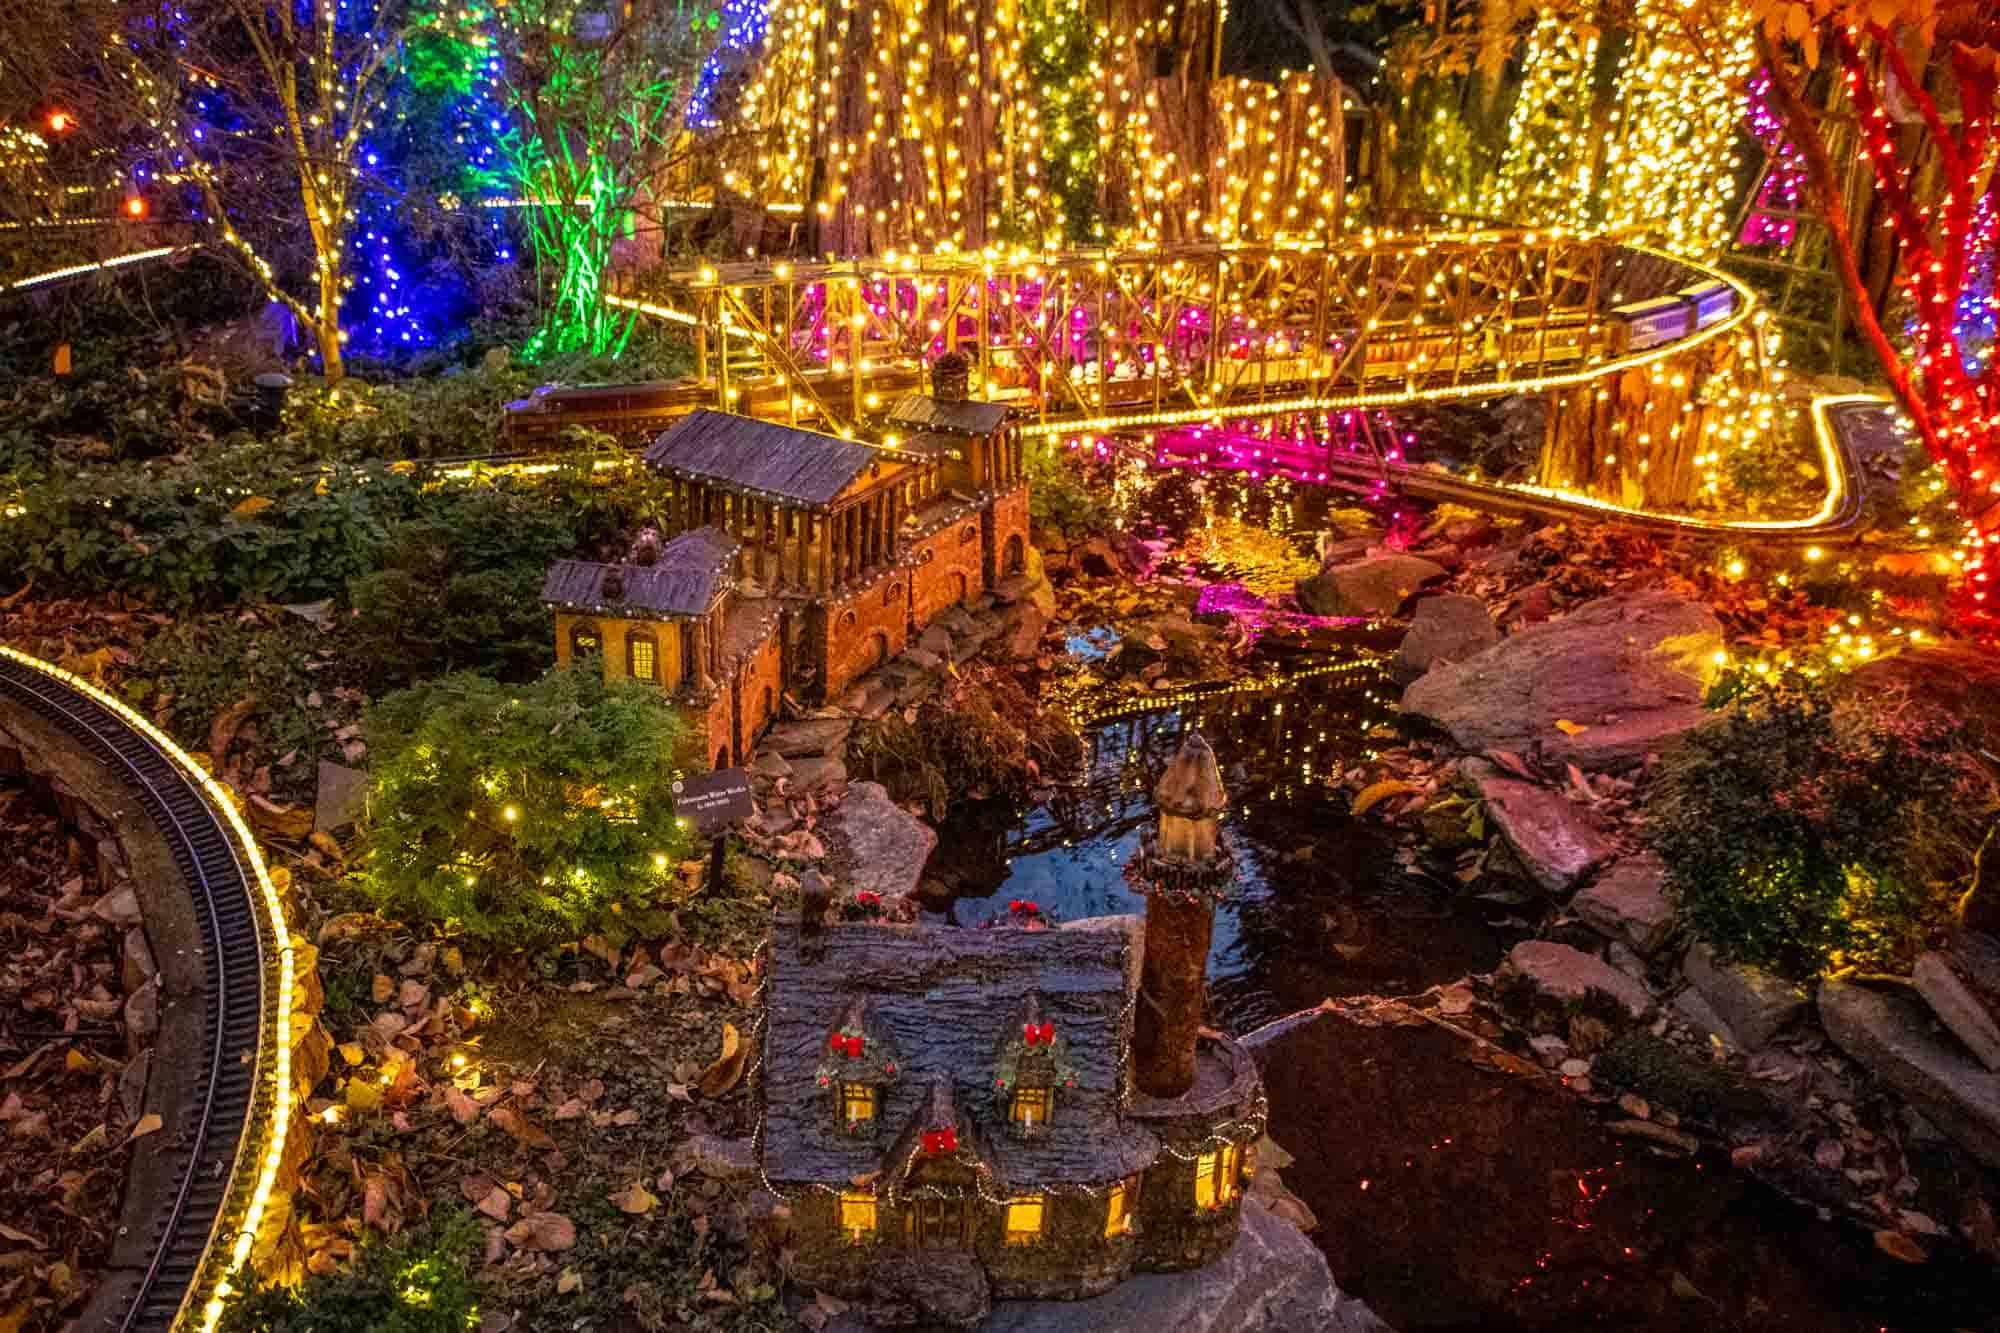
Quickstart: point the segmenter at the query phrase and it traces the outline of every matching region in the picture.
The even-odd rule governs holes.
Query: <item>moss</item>
[[[1593,1078],[1634,1092],[1653,1103],[1711,1123],[1768,1117],[1777,1109],[1762,1090],[1724,1068],[1696,1060],[1664,1040],[1645,1032],[1623,1035],[1595,1060]]]

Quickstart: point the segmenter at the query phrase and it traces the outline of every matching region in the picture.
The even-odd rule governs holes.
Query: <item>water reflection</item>
[[[1382,824],[1350,818],[1348,793],[1337,785],[1341,773],[1393,738],[1390,688],[1376,651],[1354,645],[1338,653],[1312,655],[1223,686],[1117,702],[1100,699],[1086,724],[1086,778],[1023,815],[1004,809],[974,810],[947,825],[931,868],[953,895],[935,918],[969,926],[1006,914],[1010,899],[1029,899],[1063,919],[1143,911],[1143,899],[1125,882],[1124,870],[1154,815],[1150,792],[1191,724],[1203,729],[1223,765],[1232,803],[1225,825],[1237,846],[1241,875],[1235,899],[1217,913],[1211,964],[1211,1001],[1218,1022],[1237,1031],[1335,994],[1417,987],[1493,964],[1501,948],[1498,934],[1454,907],[1436,882],[1410,875],[1397,866],[1395,845]]]

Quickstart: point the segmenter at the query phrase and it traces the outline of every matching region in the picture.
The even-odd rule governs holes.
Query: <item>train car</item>
[[[1726,317],[1735,310],[1737,295],[1735,289],[1719,279],[1680,288],[1674,296],[1692,309],[1695,328],[1706,328]]]
[[[1622,347],[1614,347],[1614,352],[1637,352],[1656,347],[1687,335],[1695,328],[1693,307],[1674,295],[1620,305],[1611,312],[1612,325],[1623,332],[1614,335],[1615,340],[1622,343]]]

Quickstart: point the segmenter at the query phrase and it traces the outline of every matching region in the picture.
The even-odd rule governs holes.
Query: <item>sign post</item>
[[[677,817],[688,821],[698,834],[712,839],[708,884],[719,887],[722,878],[727,831],[755,814],[750,777],[743,768],[730,768],[676,780],[671,787]]]

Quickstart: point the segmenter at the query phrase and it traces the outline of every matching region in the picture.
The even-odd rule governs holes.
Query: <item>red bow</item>
[[[1031,1023],[1023,1025],[1024,1043],[1029,1046],[1042,1045],[1052,1045],[1055,1038],[1055,1026],[1051,1023],[1044,1023],[1038,1026]]]
[[[932,1154],[956,1152],[958,1147],[956,1129],[948,1128],[943,1130],[923,1132],[922,1144],[924,1152]]]
[[[829,1037],[829,1050],[837,1054],[844,1053],[851,1057],[861,1056],[865,1047],[865,1037],[861,1035],[844,1035],[836,1031]]]

